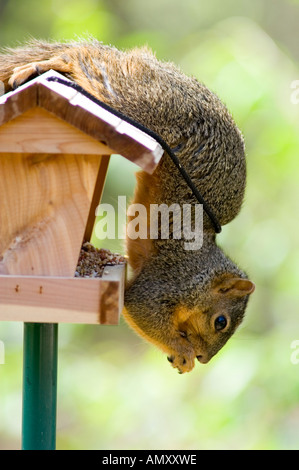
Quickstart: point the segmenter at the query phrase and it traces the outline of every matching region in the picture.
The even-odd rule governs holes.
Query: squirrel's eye
[[[227,320],[225,316],[223,315],[221,315],[216,318],[214,324],[216,332],[217,331],[223,330],[226,326],[227,324]]]

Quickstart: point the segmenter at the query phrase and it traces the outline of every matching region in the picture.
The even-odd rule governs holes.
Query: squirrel
[[[4,83],[6,91],[14,89],[29,79],[52,69],[65,75],[98,99],[157,133],[177,155],[196,186],[209,204],[221,225],[225,225],[235,218],[242,206],[246,181],[246,168],[244,140],[230,113],[217,96],[195,78],[187,76],[173,63],[160,61],[150,49],[146,47],[122,51],[112,46],[105,45],[92,38],[68,43],[56,43],[35,40],[21,47],[4,49],[0,54],[0,80]],[[209,217],[203,213],[203,237],[201,249],[185,250],[183,238],[127,239],[128,260],[133,273],[126,286],[123,316],[131,327],[142,337],[165,352],[171,365],[181,373],[193,370],[195,359],[205,364],[220,350],[242,322],[249,297],[256,287],[246,274],[227,257],[216,243],[216,233]],[[164,153],[152,176],[142,170],[136,174],[137,183],[132,203],[143,204],[147,209],[152,204],[195,204],[195,199],[189,188],[168,156]]]

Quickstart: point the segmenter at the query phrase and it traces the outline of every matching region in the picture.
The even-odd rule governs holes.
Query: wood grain
[[[48,322],[56,323],[114,324],[118,324],[120,314],[123,307],[123,299],[125,272],[125,265],[105,267],[102,278],[94,279],[27,276],[0,275],[0,321]]]
[[[86,134],[70,124],[39,107],[34,107],[16,118],[8,122],[0,127],[0,144],[1,152],[14,153],[61,153],[76,154],[107,155],[113,152],[110,148]]]
[[[110,153],[120,154],[136,164],[149,173],[154,171],[163,154],[163,149],[155,140],[132,125],[117,117],[89,99],[79,93],[74,94],[74,90],[68,88],[53,82],[45,82],[40,83],[38,98],[39,105],[95,139],[105,142],[108,147],[114,150]]]
[[[93,196],[102,157],[95,155],[64,155],[26,154],[0,154],[0,273],[7,274],[73,276],[75,271]]]
[[[110,155],[102,155],[100,165],[98,172],[97,178],[89,212],[84,235],[84,241],[90,241],[91,239],[95,221],[96,217],[96,210],[101,200],[102,195],[109,164]]]
[[[108,154],[115,153],[120,154],[136,164],[146,171],[152,173],[158,164],[163,154],[163,149],[155,140],[132,125],[117,117],[79,92],[55,82],[50,82],[46,79],[53,76],[68,80],[56,71],[50,71],[26,83],[14,91],[0,97],[0,127],[9,122],[13,125],[4,130],[8,133],[17,124],[12,122],[34,108],[39,108],[60,119],[85,135],[85,142],[89,144],[89,151],[80,149],[85,154],[91,152],[95,143],[106,146],[106,150],[101,147],[100,154]],[[41,136],[36,140],[22,136],[13,143],[3,132],[3,144],[7,145],[7,150],[1,150],[15,152],[24,151],[55,152],[55,148],[63,146],[63,152],[68,151],[74,153],[79,153],[79,149],[69,139],[51,143],[48,151],[44,149],[47,139],[47,135]],[[26,147],[21,150],[22,145]],[[107,146],[111,151],[107,151]]]

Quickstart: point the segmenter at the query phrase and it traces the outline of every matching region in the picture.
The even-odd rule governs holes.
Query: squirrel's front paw
[[[194,367],[195,363],[195,356],[194,351],[186,351],[184,354],[174,353],[168,356],[167,358],[174,368],[177,368],[180,374],[181,373],[182,374],[186,372],[190,372]]]
[[[13,73],[8,83],[12,89],[16,89],[16,88],[24,83],[32,76],[38,75],[40,73],[39,68],[37,63],[29,63],[31,64],[27,64],[24,66],[16,67],[13,71]]]
[[[28,63],[22,66],[16,67],[13,71],[13,73],[8,82],[10,87],[14,89],[26,82],[30,78],[44,73],[52,69],[62,73],[67,73],[71,71],[71,62],[68,56],[64,55],[64,57],[56,56],[48,60],[41,61]]]

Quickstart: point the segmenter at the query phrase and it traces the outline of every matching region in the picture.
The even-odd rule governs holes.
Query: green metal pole
[[[55,450],[56,444],[56,412],[57,394],[58,330],[58,324],[34,323],[24,323],[23,380],[23,399],[22,422],[22,450]]]

